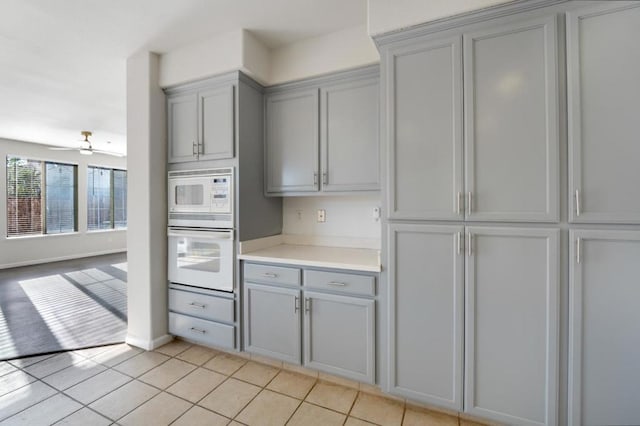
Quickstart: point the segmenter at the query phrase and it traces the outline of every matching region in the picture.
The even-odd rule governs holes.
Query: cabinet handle
[[[469,257],[472,256],[473,252],[472,251],[472,234],[473,233],[469,232],[467,234],[467,253]]]
[[[467,214],[468,216],[471,215],[472,209],[472,193],[470,190],[467,194]]]
[[[327,185],[328,183],[328,172],[323,172],[322,175],[322,181],[323,185]]]
[[[317,185],[318,183],[318,173],[316,172],[314,172],[314,185]]]
[[[197,144],[198,148],[198,155],[204,155],[204,143],[200,143],[200,142]]]
[[[327,284],[331,286],[337,286],[342,287],[347,285],[347,283],[334,281],[329,282]]]
[[[456,247],[457,254],[460,255],[462,250],[462,234],[461,232],[457,232],[456,239],[457,243]]]
[[[195,157],[197,157],[198,153],[196,147],[196,142],[194,141],[192,141],[192,155]]]
[[[263,272],[263,276],[270,278],[274,278],[274,279],[278,277],[278,274],[269,272],[265,272],[264,274]]]
[[[579,217],[581,213],[580,198],[580,194],[579,189],[576,189],[575,192],[575,202],[576,212],[576,216]]]
[[[461,215],[462,213],[463,196],[462,192],[458,192],[457,194],[456,205],[456,211],[457,215]]]
[[[201,334],[205,334],[206,332],[206,330],[200,329],[195,327],[191,327],[190,330],[192,332]]]
[[[190,306],[194,308],[196,308],[205,309],[206,305],[197,303],[195,302],[190,302],[189,305]]]
[[[581,262],[581,238],[577,238],[576,241],[576,260],[577,264],[580,264]]]
[[[299,297],[297,296],[295,296],[294,301],[294,313],[296,313],[298,312],[300,308],[299,301]]]
[[[309,313],[311,310],[311,299],[309,298],[305,298],[305,313]]]

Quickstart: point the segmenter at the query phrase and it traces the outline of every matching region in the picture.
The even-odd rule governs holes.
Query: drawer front
[[[235,318],[234,313],[234,300],[205,295],[181,290],[169,289],[169,309],[176,312],[205,319],[233,323]]]
[[[300,269],[294,268],[273,266],[248,263],[244,263],[244,280],[261,283],[291,285],[300,285]]]
[[[207,345],[235,349],[235,336],[234,327],[229,325],[217,323],[176,313],[169,312],[169,332],[174,335],[179,336]]]
[[[375,296],[375,277],[369,276],[332,272],[309,270],[304,270],[304,286],[311,288],[365,296]]]

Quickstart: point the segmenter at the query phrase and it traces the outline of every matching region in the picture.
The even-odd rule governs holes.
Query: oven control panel
[[[232,209],[231,205],[232,195],[231,175],[221,175],[211,178],[211,209],[213,213],[231,213]]]

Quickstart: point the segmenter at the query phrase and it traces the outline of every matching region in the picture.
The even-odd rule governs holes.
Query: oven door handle
[[[211,239],[226,239],[233,240],[233,231],[226,231],[194,230],[168,229],[168,237],[189,237]]]

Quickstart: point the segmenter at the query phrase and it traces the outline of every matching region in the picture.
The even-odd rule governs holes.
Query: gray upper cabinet
[[[465,158],[465,184],[467,217],[472,220],[503,221],[530,221],[557,222],[559,218],[559,178],[558,84],[556,20],[554,16],[485,27],[480,30],[464,34]]]
[[[463,189],[462,112],[462,44],[460,35],[452,38],[442,39],[392,48],[383,58],[386,75],[387,122],[386,135],[390,144],[387,157],[388,195],[388,216],[393,219],[462,220],[461,197]]]
[[[197,94],[193,93],[187,93],[168,97],[167,102],[169,153],[168,154],[168,162],[171,163],[187,161],[194,161],[197,157],[197,146],[198,140],[197,127]]]
[[[388,272],[390,284],[388,300],[388,324],[390,347],[388,359],[388,381],[391,392],[414,400],[437,405],[458,411],[462,411],[463,319],[464,300],[463,295],[464,277],[463,226],[391,224],[389,228],[388,242],[390,255]]]
[[[328,86],[321,89],[321,125],[320,129],[321,141],[321,170],[322,190],[330,192],[337,191],[379,190],[379,86],[378,77],[352,82]]]
[[[319,190],[319,142],[318,89],[306,89],[282,93],[267,95],[265,100],[266,110],[266,193],[295,192],[313,192]]]
[[[640,231],[613,231],[575,230],[570,233],[571,245],[569,333],[569,404],[568,417],[570,426],[619,425],[640,425],[640,394],[638,388],[640,381],[640,369],[638,365],[638,355],[640,351],[640,312],[637,307],[640,296],[639,266],[640,252]]]
[[[547,229],[468,227],[467,237],[465,337],[465,411],[508,424],[527,425],[557,425],[559,297],[559,231]]]
[[[184,90],[175,89],[167,95],[168,143],[168,163],[173,163],[202,160],[234,158],[235,130],[235,119],[234,84],[228,84],[211,88],[189,89]]]
[[[244,282],[244,348],[248,351],[298,364],[301,362],[301,332],[300,307],[301,303],[299,290]]]
[[[199,118],[199,139],[200,143],[199,159],[203,160],[233,158],[234,154],[234,86],[227,86],[219,88],[199,92],[198,96]]]
[[[640,198],[638,194],[640,146],[638,139],[638,118],[640,114],[640,57],[637,44],[640,37],[640,5],[636,2],[610,2],[591,7],[567,12],[568,125],[569,153],[570,222],[640,223]]]
[[[310,195],[320,192],[325,193],[379,190],[379,71],[376,66],[360,69],[269,88],[265,97],[266,193],[270,195]]]
[[[304,291],[304,365],[308,367],[321,370],[340,375],[363,382],[375,383],[375,319],[374,300]]]

